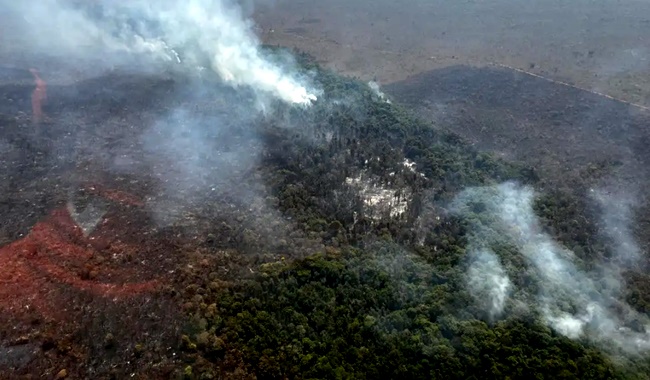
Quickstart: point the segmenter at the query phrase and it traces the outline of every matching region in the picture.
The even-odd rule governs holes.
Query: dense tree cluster
[[[433,268],[400,257],[406,253],[390,244],[365,251],[353,250],[346,252],[314,256],[292,264],[269,265],[263,271],[260,279],[228,289],[215,298],[215,311],[197,322],[198,327],[192,340],[195,348],[211,359],[225,363],[245,363],[243,371],[261,378],[417,378],[490,379],[513,378],[614,378],[612,364],[598,352],[575,343],[529,321],[507,320],[491,326],[480,320],[461,318],[453,308],[471,303],[450,280],[436,274]]]

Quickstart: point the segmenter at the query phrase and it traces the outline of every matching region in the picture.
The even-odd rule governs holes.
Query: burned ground
[[[158,135],[160,141],[185,138],[159,126],[161,119],[180,124],[185,120],[167,116],[180,108],[190,109],[194,120],[200,120],[207,129],[215,116],[222,121],[239,98],[233,92],[204,90],[197,98],[189,79],[114,73],[67,85],[50,85],[43,109],[46,121],[32,124],[30,95],[34,89],[27,70],[10,70],[3,72],[16,81],[0,86],[0,128],[2,132],[2,200],[3,220],[0,226],[2,274],[0,345],[2,350],[1,377],[55,376],[62,370],[71,377],[120,378],[136,374],[143,378],[166,378],[180,367],[180,333],[187,320],[181,290],[198,280],[191,273],[208,264],[222,279],[250,275],[254,266],[273,257],[274,247],[283,248],[286,256],[307,254],[320,246],[299,231],[292,234],[291,248],[280,238],[291,233],[287,223],[266,206],[252,164],[257,158],[259,141],[237,122],[227,123],[228,130],[201,136],[217,142],[204,158],[200,178],[173,167],[188,151],[172,157],[163,145],[146,145]],[[205,185],[206,176],[220,177]]]
[[[4,377],[54,376],[64,369],[71,376],[96,377],[125,376],[133,372],[160,373],[166,364],[174,361],[173,351],[180,326],[177,303],[166,289],[176,281],[175,269],[181,264],[178,240],[169,232],[155,230],[151,218],[130,200],[143,197],[152,187],[142,175],[136,181],[127,175],[116,175],[89,154],[99,152],[98,146],[122,145],[138,133],[133,124],[137,118],[122,109],[128,103],[144,113],[156,111],[143,95],[136,104],[133,97],[124,95],[147,85],[129,78],[124,82],[133,86],[125,88],[112,77],[102,81],[90,81],[73,86],[53,86],[48,89],[49,97],[44,109],[50,121],[32,126],[30,96],[33,84],[7,85],[0,88],[4,161],[2,171],[3,193],[2,253],[4,290],[13,289],[12,294],[3,291],[2,340]],[[66,208],[72,194],[83,186],[112,201],[102,212],[103,221],[86,236],[79,229]],[[121,124],[109,123],[112,118],[129,119]],[[159,104],[163,101],[159,95],[153,103]]]
[[[647,17],[649,4],[641,1],[618,2],[577,0],[570,3],[556,0],[536,1],[523,8],[517,0],[471,1],[362,1],[332,0],[325,3],[294,0],[277,0],[272,2],[256,1],[254,19],[260,27],[258,32],[265,43],[297,48],[314,55],[323,64],[345,74],[389,84],[429,71],[455,65],[483,65],[491,62],[510,66],[554,79],[569,80],[584,88],[597,90],[616,97],[648,106],[648,41],[642,39],[650,27]]]
[[[535,167],[546,180],[557,186],[563,183],[570,183],[577,177],[579,182],[587,183],[594,179],[592,174],[601,175],[603,165],[611,173],[616,166],[625,166],[624,180],[638,182],[638,186],[643,186],[649,177],[647,170],[650,156],[645,146],[650,136],[646,127],[650,120],[650,112],[603,96],[551,82],[509,69],[489,67],[452,66],[418,75],[386,87],[387,91],[401,102],[417,109],[422,117],[433,120],[436,124],[454,131],[467,139],[478,148],[520,161]]]

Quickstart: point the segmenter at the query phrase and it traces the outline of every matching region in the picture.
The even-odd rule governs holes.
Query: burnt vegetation
[[[304,70],[314,70],[325,94],[307,110],[274,105],[272,111],[243,125],[236,123],[211,134],[209,120],[216,115],[221,120],[241,117],[232,109],[252,103],[250,95],[219,88],[182,102],[177,95],[195,87],[193,80],[133,77],[117,74],[59,88],[50,85],[45,114],[52,119],[35,133],[26,110],[31,86],[0,87],[0,122],[5,150],[16,157],[4,169],[2,242],[16,239],[51,208],[65,201],[67,188],[77,185],[68,175],[80,170],[144,197],[157,194],[161,185],[145,171],[117,175],[98,163],[95,146],[116,157],[126,149],[136,162],[141,150],[138,136],[161,115],[174,108],[187,107],[208,132],[202,137],[214,143],[215,152],[248,152],[255,157],[251,166],[234,168],[228,181],[192,204],[182,223],[164,227],[142,216],[138,224],[152,229],[151,239],[164,239],[170,249],[159,254],[179,257],[174,263],[151,256],[148,260],[153,272],[169,273],[164,292],[155,300],[183,314],[164,327],[154,314],[166,312],[143,304],[126,303],[132,311],[122,316],[119,307],[84,301],[111,314],[79,310],[64,337],[59,330],[40,326],[37,334],[19,342],[9,333],[0,334],[13,348],[44,341],[30,361],[0,359],[0,364],[21,375],[48,373],[56,375],[62,367],[82,377],[121,378],[134,372],[143,378],[372,379],[583,379],[646,378],[650,365],[642,357],[621,363],[586,341],[573,341],[544,326],[534,312],[522,312],[491,323],[474,304],[464,285],[467,238],[465,221],[445,213],[444,207],[463,188],[512,180],[534,185],[539,181],[533,169],[477,151],[456,135],[420,120],[398,105],[386,103],[363,83],[322,70],[302,56]],[[600,257],[605,249],[579,189],[574,192],[548,193],[535,205],[546,230],[586,262]],[[629,302],[640,311],[649,310],[647,274],[629,273]],[[53,149],[69,143],[80,148],[70,155]],[[128,334],[140,326],[153,330],[147,334]],[[366,192],[373,188],[379,200],[369,201]],[[514,251],[512,265],[524,265]],[[149,322],[131,323],[143,317]]]

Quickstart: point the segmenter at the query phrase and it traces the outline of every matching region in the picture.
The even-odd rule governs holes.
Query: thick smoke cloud
[[[173,65],[196,71],[208,67],[218,74],[223,81],[235,87],[244,86],[253,89],[260,95],[268,95],[288,103],[308,105],[315,101],[318,91],[309,87],[306,76],[300,76],[293,70],[290,57],[277,57],[273,60],[262,53],[258,40],[252,30],[252,23],[245,19],[239,6],[229,0],[165,0],[153,2],[143,0],[78,2],[61,0],[16,1],[2,0],[0,2],[18,21],[10,34],[20,35],[27,50],[68,61],[81,60],[103,66],[110,65],[120,65],[143,66],[149,69]],[[154,60],[144,63],[133,59],[142,54]]]
[[[494,187],[470,188],[461,193],[452,204],[452,211],[466,217],[471,223],[473,237],[487,245],[514,246],[530,265],[537,275],[536,305],[541,317],[551,328],[572,339],[587,337],[609,345],[613,344],[627,352],[638,352],[650,349],[650,335],[645,331],[650,325],[647,317],[639,314],[628,305],[612,296],[620,286],[619,277],[609,272],[590,273],[581,269],[579,260],[573,253],[554,240],[549,234],[545,233],[533,209],[535,194],[532,189],[509,182]],[[490,276],[474,276],[474,283],[470,282],[471,288],[492,286]],[[616,234],[618,243],[632,244],[633,239],[629,233]],[[627,217],[627,208],[623,208],[610,216]],[[604,202],[609,207],[618,210],[615,203]],[[498,285],[492,292],[499,293],[503,287]],[[621,248],[628,253],[629,244]]]

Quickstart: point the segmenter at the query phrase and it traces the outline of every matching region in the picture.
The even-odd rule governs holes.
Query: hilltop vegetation
[[[534,170],[478,152],[453,134],[414,118],[398,106],[386,102],[363,83],[331,74],[303,61],[308,69],[317,70],[317,81],[324,86],[324,96],[308,112],[280,108],[275,115],[259,122],[266,151],[258,172],[271,193],[267,200],[304,235],[277,236],[273,249],[254,243],[267,238],[249,230],[248,243],[213,249],[214,262],[188,273],[183,294],[190,322],[182,339],[188,365],[178,375],[188,378],[284,378],[515,379],[581,379],[646,378],[647,359],[617,362],[587,341],[572,341],[542,324],[535,312],[523,310],[493,322],[476,304],[465,287],[467,228],[465,220],[445,213],[445,206],[464,188],[512,180],[533,185],[537,180]],[[603,249],[578,188],[574,193],[546,193],[534,205],[546,228],[557,240],[579,252],[580,259],[588,263]],[[230,260],[236,256],[244,270],[217,273],[213,266]],[[320,245],[314,252],[304,252],[304,236]],[[643,310],[643,300],[638,296],[633,306]],[[648,281],[637,277],[636,290]]]

